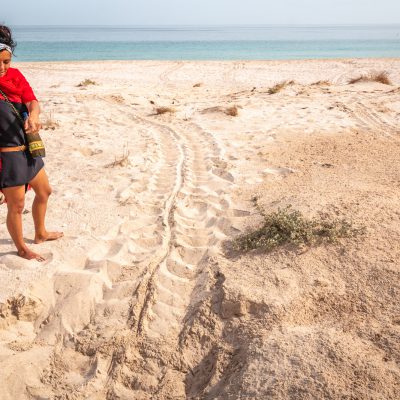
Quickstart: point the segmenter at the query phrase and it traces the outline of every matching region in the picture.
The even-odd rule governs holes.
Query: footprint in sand
[[[217,176],[230,182],[234,182],[234,178],[232,174],[228,172],[221,168],[213,168],[212,171],[213,174]]]
[[[51,262],[53,258],[53,253],[45,253],[37,252],[45,258],[45,261],[41,262],[34,260],[27,260],[22,258],[18,256],[16,252],[15,253],[11,253],[0,257],[0,262],[6,269],[11,270],[35,269],[39,266],[45,265]]]

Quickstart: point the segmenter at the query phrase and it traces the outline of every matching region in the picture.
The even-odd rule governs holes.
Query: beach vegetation
[[[155,108],[155,113],[156,115],[160,115],[168,113],[175,113],[176,111],[176,109],[172,107],[160,106]]]
[[[239,112],[238,107],[237,105],[232,105],[234,106],[231,106],[227,108],[226,108],[225,112],[227,115],[234,116],[238,116]]]
[[[97,82],[94,81],[90,79],[86,79],[84,80],[77,85],[77,87],[85,87],[93,85],[97,85]]]
[[[54,130],[58,128],[59,128],[60,125],[58,121],[57,121],[53,118],[53,114],[50,112],[51,113],[47,114],[45,119],[41,122],[42,128],[44,130]]]
[[[287,79],[276,84],[267,90],[267,93],[271,95],[279,92],[288,86],[293,85],[295,82],[292,80],[288,81]]]
[[[331,82],[327,80],[319,80],[321,81],[317,81],[313,83],[311,83],[311,86],[327,86],[331,85]]]
[[[378,82],[383,84],[390,85],[392,84],[389,77],[389,73],[386,71],[372,71],[368,73],[360,75],[357,77],[352,78],[348,80],[348,84],[353,84],[361,82]]]
[[[309,246],[326,243],[336,243],[342,238],[351,238],[364,232],[364,228],[357,228],[350,222],[345,219],[335,218],[330,218],[324,215],[310,219],[305,217],[300,211],[294,209],[290,206],[267,213],[259,205],[255,197],[253,200],[255,206],[263,219],[261,226],[254,230],[243,234],[234,239],[232,248],[237,251],[249,251],[255,249],[260,249],[268,252],[274,249],[285,245],[300,246]]]
[[[240,105],[234,105],[226,107],[220,106],[209,107],[200,111],[202,114],[211,113],[223,113],[227,115],[234,116],[238,116],[239,114],[239,110],[243,107]]]
[[[130,165],[129,156],[130,154],[128,149],[126,145],[123,150],[123,154],[121,156],[117,157],[115,157],[115,160],[111,163],[110,163],[105,166],[106,168],[125,167],[129,165]]]

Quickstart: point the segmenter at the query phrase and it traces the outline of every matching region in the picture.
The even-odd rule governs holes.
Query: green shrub
[[[81,82],[76,86],[79,87],[86,87],[92,85],[96,85],[98,84],[94,81],[90,79],[85,79],[85,80]]]
[[[270,213],[266,213],[258,204],[256,200],[254,202],[263,219],[262,226],[254,231],[246,233],[237,237],[233,242],[233,249],[240,251],[248,251],[254,249],[262,249],[266,251],[270,251],[277,247],[289,244],[297,246],[302,245],[312,245],[324,243],[335,243],[341,238],[350,238],[364,232],[364,228],[354,228],[352,224],[344,219],[330,219],[326,216],[310,219],[305,218],[300,211],[294,210],[289,206],[283,209],[279,209]]]

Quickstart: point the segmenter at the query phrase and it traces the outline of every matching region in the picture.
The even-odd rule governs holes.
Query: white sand
[[[6,207],[1,206],[0,279],[0,400],[59,399],[397,399],[400,388],[400,308],[399,304],[400,204],[400,59],[355,60],[243,62],[98,62],[16,64],[28,78],[42,103],[44,123],[57,122],[55,129],[41,131],[47,148],[46,167],[53,189],[47,216],[48,229],[65,231],[63,240],[30,246],[48,258],[43,264],[18,258],[5,227]],[[267,211],[290,205],[312,218],[322,212],[345,217],[367,228],[365,236],[342,240],[340,244],[298,249],[281,249],[268,254],[257,252],[232,257],[223,252],[223,243],[261,221],[250,199],[255,196]],[[373,70],[388,70],[393,85],[370,82],[347,85],[348,79]],[[25,238],[31,244],[34,233],[30,212],[33,194],[28,192],[24,220]],[[268,94],[268,88],[283,80],[296,81],[277,94]],[[154,109],[159,106],[173,107],[175,112],[155,116]],[[236,118],[223,113],[231,105],[240,107]],[[77,87],[84,79],[94,80],[96,85]]]

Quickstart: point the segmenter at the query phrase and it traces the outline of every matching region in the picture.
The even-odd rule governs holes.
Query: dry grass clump
[[[267,93],[271,95],[279,92],[286,87],[294,84],[295,82],[292,80],[289,81],[285,80],[281,82],[276,84],[272,87],[268,89]]]
[[[98,84],[94,81],[90,79],[85,79],[85,80],[81,82],[76,86],[79,87],[86,87],[92,85],[96,85]]]
[[[232,116],[237,116],[239,113],[239,109],[244,108],[240,105],[234,105],[232,106],[227,107],[219,106],[209,107],[204,109],[200,111],[202,114],[213,113],[223,113]]]
[[[234,116],[238,116],[239,112],[238,107],[235,105],[232,106],[227,108],[226,108],[225,112],[227,115]]]
[[[129,165],[130,165],[129,156],[129,150],[126,148],[124,148],[123,153],[118,159],[116,156],[114,162],[111,163],[106,165],[105,167],[108,168],[113,168],[118,166],[121,167],[125,167]]]
[[[360,82],[378,82],[383,84],[390,85],[392,84],[389,78],[389,73],[386,71],[372,71],[367,74],[363,74],[359,76],[348,80],[348,84],[354,84]]]
[[[254,249],[261,249],[265,251],[270,251],[278,247],[285,245],[308,245],[308,246],[325,243],[335,243],[341,238],[351,238],[363,232],[365,228],[354,228],[351,223],[343,219],[334,219],[330,220],[326,217],[310,219],[305,218],[302,213],[296,210],[292,210],[290,206],[284,209],[278,209],[278,211],[267,213],[259,207],[255,199],[256,206],[264,219],[262,226],[254,231],[237,237],[233,242],[233,248],[238,251],[248,251]]]
[[[311,83],[311,86],[327,86],[331,85],[331,82],[327,80],[321,80],[313,83]]]
[[[381,71],[379,72],[372,72],[370,75],[370,79],[376,82],[379,82],[383,84],[390,85],[393,83],[390,81],[389,74],[387,71]]]
[[[42,128],[44,130],[54,130],[58,128],[59,128],[60,125],[58,121],[57,121],[53,118],[52,113],[49,113],[44,121],[41,122]]]
[[[156,107],[155,109],[155,113],[156,115],[160,115],[168,113],[175,113],[177,109],[170,107],[160,106],[162,107]]]

